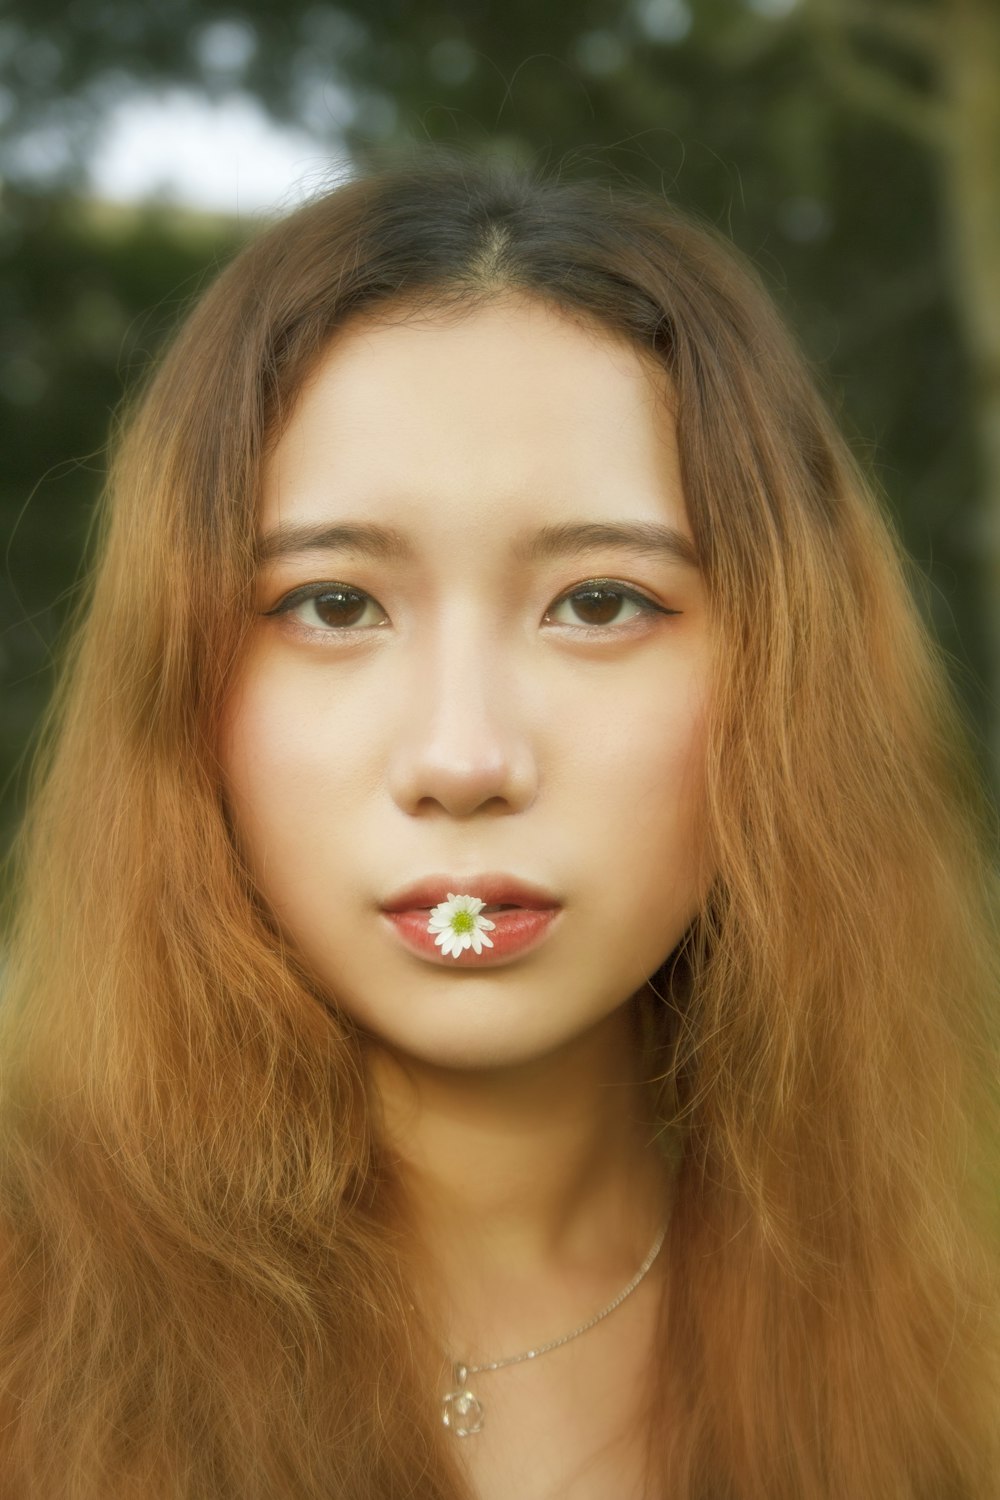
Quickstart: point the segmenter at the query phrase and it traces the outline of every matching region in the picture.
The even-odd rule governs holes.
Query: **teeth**
[[[518,909],[515,904],[493,904],[482,907],[482,913],[486,914],[491,913],[508,910]]]

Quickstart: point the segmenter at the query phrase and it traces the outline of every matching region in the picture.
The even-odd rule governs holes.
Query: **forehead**
[[[613,333],[534,298],[510,295],[458,316],[417,309],[359,318],[338,333],[311,374],[265,467],[262,521],[316,518],[349,502],[371,510],[462,505],[496,523],[519,512],[593,505],[604,518],[616,500],[669,500],[683,512],[669,378],[657,360]]]

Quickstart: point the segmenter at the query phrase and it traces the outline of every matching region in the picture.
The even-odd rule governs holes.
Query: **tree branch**
[[[943,13],[919,12],[910,5],[886,0],[881,4],[873,5],[862,0],[838,0],[834,5],[822,4],[823,11],[842,26],[856,28],[907,50],[933,65],[938,61],[943,43]]]
[[[857,11],[851,0],[814,0],[805,9],[805,20],[813,29],[816,54],[843,98],[925,145],[939,150],[946,144],[949,132],[949,117],[946,107],[932,95],[921,93],[878,65],[861,57],[849,39],[848,30]]]

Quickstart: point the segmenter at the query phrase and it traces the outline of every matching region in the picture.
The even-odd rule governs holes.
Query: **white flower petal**
[[[473,947],[477,954],[481,952],[484,945],[492,948],[492,942],[485,936],[485,932],[494,930],[496,924],[480,914],[486,903],[483,899],[466,894],[449,893],[447,901],[441,902],[429,911],[426,931],[437,934],[434,942],[442,948],[442,953],[457,958],[466,948]],[[455,918],[461,914],[466,914],[473,919],[469,929],[457,931],[455,927]]]

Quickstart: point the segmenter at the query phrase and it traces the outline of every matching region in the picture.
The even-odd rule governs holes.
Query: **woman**
[[[996,1497],[1000,1467],[995,1179],[997,935],[989,821],[942,665],[910,598],[908,565],[753,275],[713,236],[656,199],[437,152],[381,169],[304,207],[246,248],[194,309],[128,423],[114,466],[93,584],[68,654],[20,847],[20,890],[3,1021],[3,1482],[10,1497],[316,1498],[668,1497],[674,1500]]]

